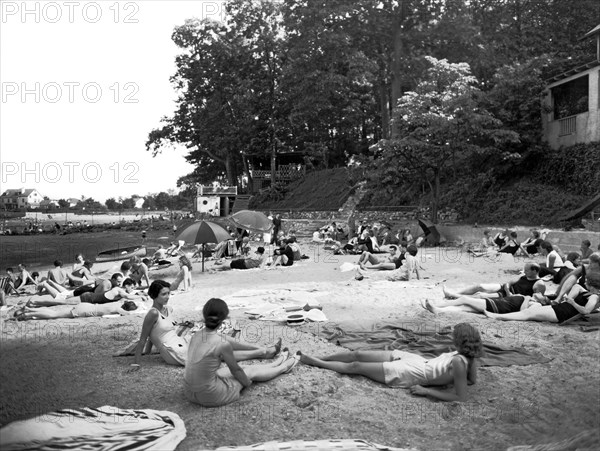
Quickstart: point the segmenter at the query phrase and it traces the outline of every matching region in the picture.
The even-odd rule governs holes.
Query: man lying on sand
[[[554,305],[541,306],[535,303],[528,308],[514,313],[501,314],[485,311],[484,314],[490,318],[507,321],[544,321],[556,323],[562,323],[574,317],[579,314],[589,314],[599,306],[600,302],[600,274],[594,273],[586,276],[586,286],[585,288],[580,285],[575,285],[561,303]]]
[[[531,306],[531,303],[536,302],[542,305],[548,304],[549,300],[544,294],[546,290],[546,286],[543,281],[537,280],[533,287],[533,296],[517,295],[496,297],[494,298],[483,298],[466,296],[462,296],[457,299],[451,300],[446,300],[433,304],[429,300],[425,300],[423,306],[433,314],[444,313],[453,311],[483,313],[487,310],[488,311],[502,314],[520,311]]]
[[[524,275],[517,279],[515,279],[504,284],[498,283],[488,283],[473,285],[463,289],[455,291],[449,290],[444,285],[443,291],[446,298],[455,299],[465,295],[487,299],[494,297],[510,296],[517,294],[521,295],[532,296],[534,292],[533,287],[539,277],[540,266],[535,263],[526,263],[524,267]]]

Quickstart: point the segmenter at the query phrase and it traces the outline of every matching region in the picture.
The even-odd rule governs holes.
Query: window
[[[585,75],[569,82],[558,86],[552,89],[552,95],[554,102],[554,120],[556,120],[583,113],[588,111],[588,96],[589,76]]]

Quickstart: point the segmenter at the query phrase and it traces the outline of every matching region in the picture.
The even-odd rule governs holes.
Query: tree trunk
[[[402,59],[405,53],[404,36],[404,31],[402,27],[404,20],[406,8],[405,2],[408,0],[400,0],[398,16],[394,24],[394,44],[392,65],[391,110],[393,119],[398,100],[402,95],[403,76]],[[397,127],[392,126],[390,131],[391,139],[398,138]]]
[[[229,186],[237,186],[237,182],[233,165],[235,165],[230,156],[231,155],[227,155],[225,159],[226,176],[227,180]]]
[[[438,221],[438,209],[440,193],[440,168],[433,168],[434,176],[434,181],[432,197],[431,210],[431,221],[436,225]]]
[[[380,95],[381,109],[382,131],[382,139],[390,139],[390,109],[388,91],[385,81],[380,81]]]
[[[277,152],[274,129],[273,131],[272,138],[271,159],[271,164],[270,168],[271,172],[271,188],[274,188],[276,184],[276,164]]]

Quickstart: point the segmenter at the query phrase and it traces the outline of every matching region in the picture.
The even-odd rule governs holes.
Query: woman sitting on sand
[[[227,304],[222,299],[212,298],[204,305],[203,312],[206,327],[193,336],[190,343],[184,377],[184,389],[186,397],[192,402],[209,407],[214,407],[228,404],[239,399],[241,390],[251,385],[253,381],[267,381],[291,370],[298,363],[299,355],[288,357],[286,350],[274,363],[240,367],[235,356],[237,342],[229,340],[218,332],[218,328],[228,316],[229,312]],[[222,362],[226,362],[226,367],[221,368]]]
[[[520,249],[520,245],[517,241],[517,233],[513,231],[510,234],[505,243],[498,251],[498,252],[502,253],[506,253],[510,254],[515,255],[518,250]]]
[[[192,269],[192,265],[189,259],[185,256],[181,256],[179,259],[180,270],[177,275],[174,281],[170,287],[172,291],[177,291],[181,283],[182,285],[181,291],[188,291],[192,286],[192,277],[191,273]]]
[[[135,350],[135,358],[132,370],[139,370],[142,353],[149,354],[154,344],[164,361],[168,364],[185,366],[188,355],[189,337],[179,337],[176,330],[176,323],[169,319],[172,313],[172,307],[167,305],[171,291],[171,287],[169,283],[162,280],[156,280],[151,283],[147,293],[153,301],[152,307],[144,319],[140,339]],[[230,342],[235,350],[234,355],[235,360],[244,360],[260,358],[272,358],[280,352],[281,340],[271,347],[258,347],[242,343],[224,335],[222,341]],[[198,332],[194,335],[202,335]]]
[[[600,274],[596,273],[587,274],[586,281],[586,289],[580,285],[575,285],[559,304],[543,306],[535,303],[529,308],[514,313],[498,314],[485,311],[485,315],[491,318],[508,321],[544,321],[556,323],[562,323],[574,317],[579,314],[588,314],[597,308],[600,303]]]
[[[542,255],[546,257],[545,265],[541,264],[540,272],[539,274],[542,278],[548,275],[553,275],[553,283],[559,284],[562,280],[570,271],[565,266],[563,260],[557,251],[551,243],[547,241],[542,241],[539,246]]]
[[[453,332],[453,339],[456,351],[442,354],[435,358],[429,360],[419,355],[399,350],[387,351],[366,350],[362,351],[345,351],[321,359],[301,354],[300,361],[306,364],[346,374],[358,374],[392,387],[409,388],[413,395],[427,396],[444,401],[467,401],[467,385],[476,383],[477,371],[477,359],[482,353],[482,341],[478,330],[465,322],[455,325]],[[453,383],[455,392],[446,392],[423,386],[443,386]]]

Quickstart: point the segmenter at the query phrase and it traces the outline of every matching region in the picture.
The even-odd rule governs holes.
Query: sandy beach
[[[527,261],[507,255],[500,258],[474,258],[456,248],[419,249],[424,279],[407,282],[387,282],[383,272],[362,281],[355,280],[353,271],[343,272],[340,265],[356,261],[358,256],[335,256],[319,247],[304,244],[302,251],[310,257],[289,268],[201,273],[201,263],[194,263],[193,290],[170,297],[175,320],[200,320],[202,305],[211,297],[225,298],[231,305],[231,318],[238,323],[242,340],[267,345],[282,336],[284,346],[316,356],[334,353],[341,348],[317,335],[321,327],[336,325],[348,330],[389,322],[442,328],[466,321],[479,327],[484,342],[528,350],[553,360],[546,364],[480,368],[478,383],[469,387],[469,401],[465,404],[439,402],[411,395],[407,390],[389,388],[360,376],[347,376],[300,364],[292,372],[267,383],[256,383],[242,393],[241,401],[221,408],[206,409],[188,402],[182,392],[183,368],[166,365],[158,355],[144,356],[140,372],[128,373],[133,357],[112,357],[140,334],[143,316],[15,322],[2,320],[0,358],[0,425],[62,408],[110,406],[126,409],[155,409],[175,412],[184,420],[188,434],[177,450],[213,449],[225,445],[249,445],[258,442],[355,438],[400,448],[424,450],[506,449],[512,446],[557,442],[600,426],[600,391],[597,381],[600,354],[599,331],[583,332],[577,324],[561,327],[556,324],[494,321],[480,314],[459,313],[433,315],[420,306],[421,299],[442,300],[442,284],[456,289],[471,283],[511,280]],[[260,304],[271,303],[275,308],[309,298],[320,303],[327,323],[310,323],[296,329],[281,321],[250,320],[245,312]],[[173,280],[176,268],[150,272],[151,279]],[[10,303],[27,299],[23,296],[9,299]],[[593,439],[596,447],[600,444],[597,434]]]

